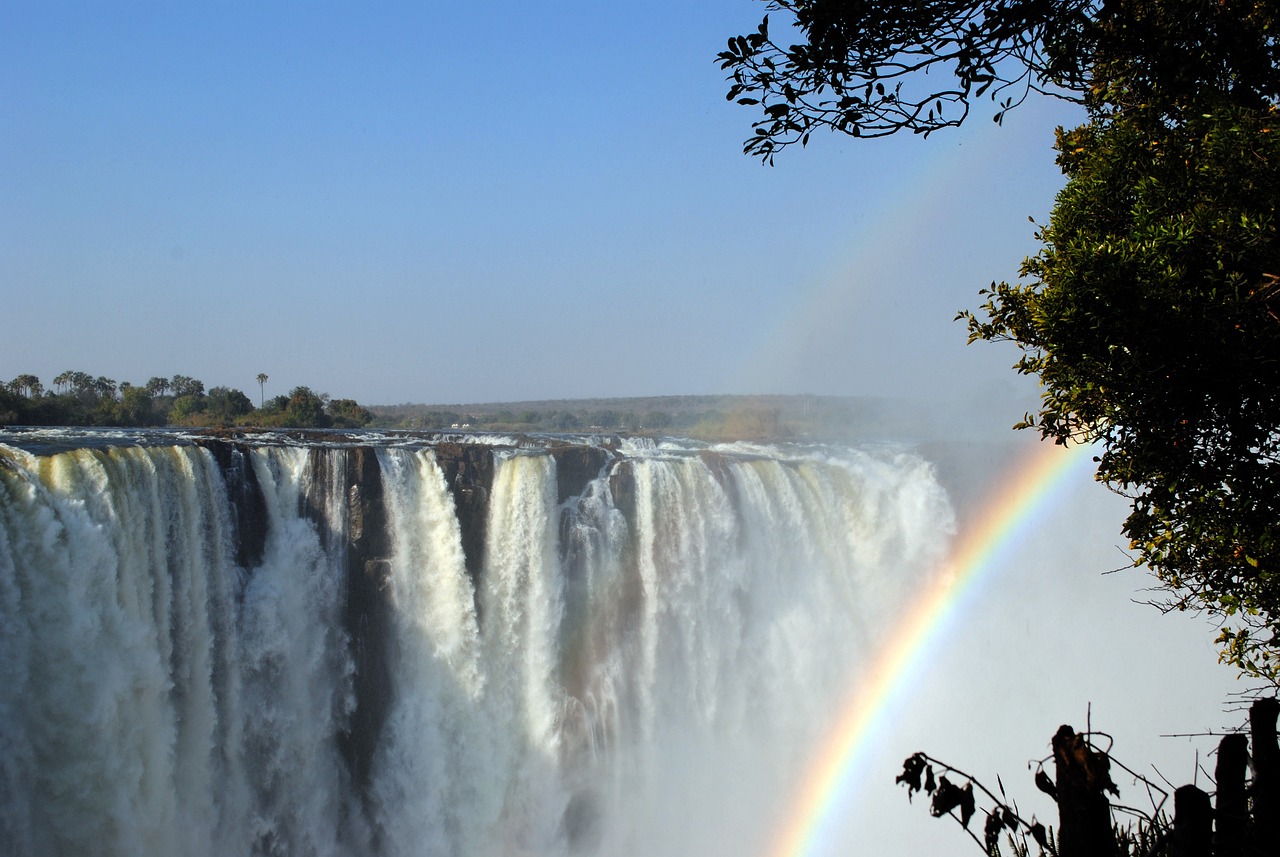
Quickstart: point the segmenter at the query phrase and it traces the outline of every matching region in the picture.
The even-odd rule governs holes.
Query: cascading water
[[[111,441],[8,433],[0,446],[0,842],[6,855],[611,855],[746,855],[759,845],[831,709],[858,675],[895,610],[937,559],[954,524],[945,495],[925,461],[902,451],[546,439],[521,445],[385,438],[376,445],[158,436]]]

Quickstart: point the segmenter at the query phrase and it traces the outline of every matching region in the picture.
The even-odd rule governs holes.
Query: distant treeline
[[[202,381],[185,376],[153,377],[141,386],[70,370],[55,377],[48,389],[36,375],[23,374],[0,386],[0,425],[124,426],[129,427],[164,426],[206,427],[246,426],[304,428],[357,428],[369,424],[373,415],[352,399],[335,399],[304,386],[294,387],[289,394],[267,399],[261,397],[257,409],[243,391],[221,386],[206,389]],[[260,391],[268,376],[259,375]]]
[[[586,432],[591,431],[679,435],[713,440],[751,439],[756,440],[816,439],[845,440],[879,434],[900,435],[920,422],[915,411],[888,400],[806,395],[699,395],[456,405],[405,404],[390,406],[370,406],[376,427],[421,430],[453,428],[505,432]]]
[[[763,440],[809,439],[842,441],[881,437],[903,438],[939,430],[950,435],[956,427],[903,402],[888,399],[800,395],[704,395],[582,399],[455,405],[407,404],[365,407],[350,399],[335,399],[304,386],[295,387],[286,395],[265,398],[266,373],[259,375],[259,407],[242,390],[219,386],[206,389],[202,381],[182,375],[154,377],[141,386],[83,372],[60,373],[47,388],[37,376],[24,374],[0,385],[0,425],[15,425],[327,428],[377,428],[431,431],[455,429],[515,433],[544,432],[598,432],[685,436],[714,440]]]
[[[594,431],[636,433],[672,433],[699,436],[727,436],[775,439],[790,436],[792,430],[782,421],[780,409],[775,408],[736,411],[728,414],[713,410],[709,411],[674,413],[658,409],[632,410],[574,408],[517,409],[503,408],[490,412],[479,410],[458,411],[428,407],[398,406],[394,408],[375,407],[375,425],[388,428],[421,429],[455,428],[507,432],[579,432]]]

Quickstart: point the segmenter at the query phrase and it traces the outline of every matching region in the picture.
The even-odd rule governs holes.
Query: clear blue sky
[[[1011,348],[966,345],[955,315],[991,279],[1010,278],[1034,244],[1029,215],[1044,218],[1061,183],[1051,149],[1053,127],[1077,118],[1066,106],[1045,100],[1027,104],[997,129],[985,104],[962,132],[871,142],[822,135],[769,168],[740,153],[755,113],[725,101],[724,75],[713,59],[727,37],[752,29],[766,9],[752,0],[467,3],[79,2],[0,0],[0,289],[6,320],[0,344],[0,377],[32,372],[47,382],[67,368],[134,382],[179,373],[253,392],[257,372],[269,374],[268,395],[299,385],[372,404],[674,394],[783,392],[947,396],[1014,384]]]

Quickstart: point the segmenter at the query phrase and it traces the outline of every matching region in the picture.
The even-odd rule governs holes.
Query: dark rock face
[[[466,568],[477,593],[483,567],[488,520],[488,505],[493,483],[494,471],[493,449],[486,446],[474,446],[455,443],[440,443],[433,448],[437,464],[443,472],[446,484],[454,500],[456,514],[459,523]]]
[[[362,793],[368,788],[374,754],[392,702],[392,684],[389,657],[392,615],[389,584],[390,568],[390,541],[384,505],[381,471],[376,454],[372,449],[362,447],[349,451],[346,457],[348,516],[346,555],[347,602],[344,621],[355,666],[354,685],[356,703],[348,730],[339,740],[353,780]]]
[[[353,690],[355,701],[350,721],[336,739],[353,787],[367,800],[374,756],[393,702],[391,659],[394,634],[390,584],[391,535],[388,526],[381,467],[374,447],[313,446],[309,448],[307,489],[299,500],[300,513],[315,525],[322,548],[341,563],[347,588],[342,620],[354,667]],[[476,593],[480,593],[495,467],[494,448],[486,445],[440,442],[431,447],[454,502],[467,569]],[[211,437],[198,442],[216,458],[225,481],[231,508],[237,564],[249,570],[260,564],[264,555],[268,528],[266,502],[250,461],[250,446],[232,437]],[[591,483],[605,474],[615,503],[633,529],[636,514],[634,466],[613,448],[566,444],[548,449],[556,464],[557,498],[565,518],[581,513],[576,499],[586,496]],[[566,811],[563,833],[576,850],[589,847],[598,834],[595,804],[590,796],[579,796]],[[639,574],[631,561],[623,572],[624,614],[641,601]],[[572,553],[567,539],[562,544]]]
[[[551,448],[549,452],[556,463],[557,485],[557,502],[562,504],[571,497],[580,496],[590,482],[599,477],[610,459],[610,453],[602,448],[577,445],[566,445]]]
[[[619,459],[613,463],[608,476],[609,487],[615,508],[621,512],[632,540],[631,549],[627,550],[624,557],[616,609],[618,615],[617,626],[621,634],[630,635],[638,626],[645,600],[644,586],[637,563],[637,550],[634,541],[637,530],[637,508],[636,483],[633,461],[626,459]]]
[[[726,493],[735,510],[740,510],[740,499],[738,495],[737,482],[731,472],[729,460],[722,454],[711,450],[703,450],[699,452],[699,457],[721,487]]]
[[[347,449],[311,448],[309,462],[311,473],[307,492],[301,500],[305,516],[316,524],[324,549],[341,557],[347,585],[343,622],[354,664],[354,709],[346,729],[339,736],[339,746],[354,785],[364,794],[369,782],[373,757],[392,702],[392,686],[389,653],[393,617],[389,586],[390,535],[387,527],[380,466],[375,451],[367,446]],[[334,527],[332,518],[339,517],[342,525]],[[329,515],[330,510],[340,510],[340,516]]]
[[[616,508],[623,513],[630,529],[634,532],[636,519],[635,479],[632,462],[624,459],[616,462],[610,471],[608,479],[612,497]]]
[[[363,794],[368,786],[374,753],[393,699],[389,653],[392,615],[389,586],[391,544],[384,503],[381,471],[375,450],[368,447],[342,448],[313,447],[309,450],[307,491],[300,499],[300,512],[315,525],[322,547],[342,562],[346,584],[346,598],[342,620],[354,666],[355,707],[346,729],[337,738],[354,786]],[[210,438],[197,441],[216,458],[225,480],[230,504],[237,564],[249,570],[262,563],[268,527],[265,499],[250,462],[249,447],[228,439]]]
[[[242,444],[211,440],[199,440],[199,445],[210,452],[217,462],[222,473],[229,501],[236,565],[248,570],[261,564],[264,555],[268,526],[266,503],[250,460],[250,451]]]

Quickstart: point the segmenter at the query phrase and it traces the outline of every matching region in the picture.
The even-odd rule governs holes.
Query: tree
[[[253,409],[251,402],[243,392],[223,386],[211,388],[206,395],[207,403],[204,411],[209,418],[224,423],[232,423],[236,417],[250,413]]]
[[[1085,0],[1046,2],[1007,0],[968,0],[894,4],[854,3],[843,0],[770,0],[766,6],[789,17],[804,41],[789,45],[775,40],[767,14],[755,33],[731,38],[718,57],[724,70],[732,70],[728,99],[760,107],[765,117],[753,124],[754,135],[744,143],[744,151],[771,163],[776,153],[796,143],[806,145],[813,130],[824,127],[859,137],[883,137],[902,131],[925,134],[960,124],[967,118],[972,100],[988,94],[1000,100],[1000,114],[1023,100],[1030,91],[1053,92],[1069,97],[1086,87],[1080,56],[1096,3]]]
[[[663,429],[669,426],[671,422],[671,418],[669,414],[663,411],[657,410],[649,410],[641,419],[642,427],[646,429],[655,430]]]
[[[0,385],[0,426],[17,425],[25,422],[24,416],[25,412],[26,400],[17,393],[13,392],[9,387]]]
[[[203,424],[203,419],[200,415],[204,413],[208,405],[206,397],[189,394],[183,394],[175,397],[168,416],[169,421],[174,424],[198,425]]]
[[[169,383],[170,390],[175,398],[187,396],[199,397],[204,395],[204,386],[202,382],[194,378],[182,375],[174,375]]]
[[[577,429],[581,427],[581,421],[572,411],[562,410],[563,411],[553,412],[547,417],[551,427],[557,430],[566,431]]]
[[[134,426],[145,426],[158,424],[159,420],[154,407],[153,397],[148,388],[122,384],[122,394],[119,402],[114,405],[115,422],[121,425]]]
[[[54,384],[60,393],[80,394],[89,392],[93,392],[94,378],[85,372],[67,370],[54,378]]]
[[[289,399],[284,409],[284,417],[285,425],[297,428],[318,428],[331,426],[331,421],[325,413],[325,397],[315,393],[305,386],[294,387],[289,395]]]
[[[607,409],[590,412],[587,416],[587,421],[591,427],[608,428],[614,428],[619,424],[620,420],[618,413],[610,409]]]
[[[11,381],[8,386],[12,392],[22,395],[27,398],[33,398],[42,395],[43,391],[43,386],[38,377],[31,374],[20,374]]]
[[[329,401],[327,408],[328,415],[331,419],[333,426],[340,428],[359,428],[369,424],[373,420],[373,415],[354,400],[350,399],[338,399]]]
[[[767,0],[767,9],[781,13],[803,40],[789,45],[774,38],[778,28],[766,17],[755,32],[731,38],[717,60],[731,75],[727,98],[763,111],[743,149],[771,164],[776,153],[795,144],[805,145],[814,129],[827,128],[859,137],[881,137],[904,131],[926,135],[965,122],[975,99],[989,97],[997,123],[1031,93],[1044,93],[1084,103],[1126,105],[1168,100],[1175,105],[1183,95],[1217,88],[1239,101],[1273,99],[1280,91],[1275,34],[1275,0],[932,0],[922,3],[872,3],[843,0]]]
[[[260,407],[265,407],[265,383],[270,377],[265,373],[258,373],[256,379],[260,386]]]
[[[1280,630],[1280,245],[1276,232],[1280,194],[1280,114],[1223,106],[1174,126],[1128,115],[1059,134],[1059,161],[1069,178],[1048,225],[1037,233],[1045,249],[1023,264],[1024,283],[992,285],[979,317],[966,313],[972,340],[1013,341],[1024,351],[1016,371],[1038,376],[1044,389],[1040,411],[1022,423],[1057,441],[1102,443],[1097,475],[1134,501],[1125,529],[1138,563],[1150,566],[1175,594],[1174,607],[1206,610],[1222,619],[1224,655],[1251,675],[1280,677],[1280,650],[1272,639]]]
[[[1097,442],[1103,445],[1096,476],[1133,500],[1125,526],[1135,564],[1152,568],[1170,593],[1169,608],[1205,610],[1219,622],[1222,657],[1250,675],[1280,683],[1280,300],[1280,244],[1276,235],[1280,181],[1277,4],[1224,1],[1206,13],[1204,4],[1157,3],[1129,3],[1129,27],[1113,27],[1098,49],[1087,124],[1057,136],[1058,162],[1068,179],[1049,221],[1037,234],[1044,248],[1022,266],[1022,284],[992,284],[979,316],[965,312],[971,340],[1014,341],[1023,352],[1016,371],[1039,376],[1043,391],[1040,410],[1021,423],[1059,442]]]
[[[1023,264],[1020,284],[992,284],[978,313],[962,312],[972,340],[1009,340],[1023,350],[1016,371],[1038,376],[1042,386],[1041,410],[1021,423],[1058,442],[1100,442],[1098,477],[1133,500],[1126,526],[1135,565],[1148,565],[1165,585],[1175,608],[1206,610],[1219,620],[1224,657],[1247,673],[1280,682],[1280,245],[1277,240],[1280,188],[1280,2],[1276,0],[940,0],[922,5],[853,3],[846,0],[772,0],[768,8],[790,14],[805,42],[784,48],[770,36],[768,20],[753,34],[734,38],[718,59],[731,72],[729,97],[764,109],[744,150],[771,163],[775,154],[824,126],[856,136],[882,136],[902,131],[925,134],[965,121],[972,100],[990,92],[997,120],[1033,91],[1074,99],[1087,107],[1087,123],[1057,136],[1058,162],[1068,179],[1047,225],[1037,233],[1044,249]]]
[[[169,379],[157,376],[149,379],[146,385],[147,392],[153,397],[166,395],[171,388]]]
[[[114,400],[117,394],[118,386],[114,380],[104,376],[100,376],[93,380],[91,385],[93,390],[98,396],[100,401]]]

